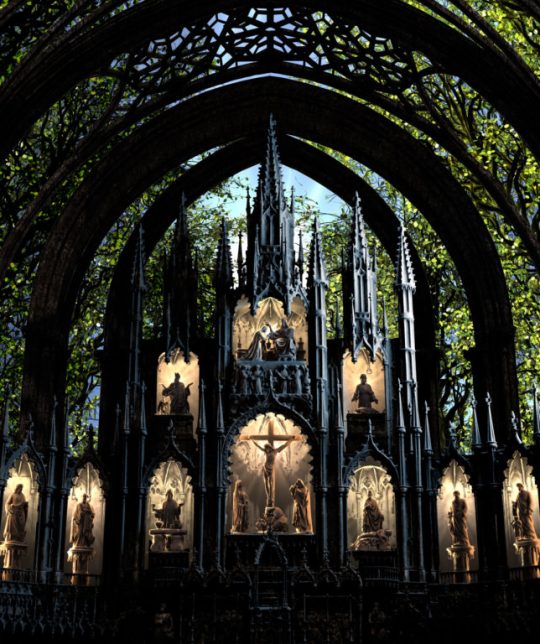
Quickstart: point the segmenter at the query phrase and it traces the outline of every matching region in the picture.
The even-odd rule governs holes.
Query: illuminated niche
[[[270,297],[263,299],[257,307],[255,315],[251,314],[250,304],[246,297],[242,297],[238,302],[235,310],[233,324],[233,353],[236,359],[245,359],[256,333],[260,333],[265,337],[272,331],[277,331],[281,326],[284,318],[288,326],[294,330],[294,338],[296,345],[296,359],[307,361],[308,351],[308,332],[305,307],[299,298],[294,298],[291,305],[291,314],[287,317],[284,312],[283,304],[277,299]],[[266,360],[273,359],[273,349],[271,340],[269,340],[265,349],[267,353],[262,357]]]
[[[370,456],[355,470],[350,480],[350,485],[347,500],[347,517],[348,539],[349,548],[353,550],[370,551],[390,550],[396,548],[396,522],[395,495],[390,475],[380,462]]]
[[[78,472],[73,482],[67,502],[65,540],[66,548],[65,571],[74,575],[101,575],[103,564],[103,545],[105,518],[105,499],[103,489],[103,484],[98,471],[91,463],[86,463]],[[78,583],[77,579],[73,578],[72,583]]]
[[[178,461],[171,458],[160,463],[150,479],[147,498],[147,530],[149,545],[147,550],[153,553],[164,554],[187,551],[191,550],[193,542],[193,532],[194,500],[191,479],[187,469]]]
[[[4,578],[9,579],[13,578],[10,571],[25,570],[32,570],[34,562],[36,526],[38,521],[39,495],[38,479],[34,463],[28,458],[27,454],[23,454],[9,471],[3,497],[0,550],[0,554],[3,558]]]
[[[456,460],[452,460],[444,470],[440,481],[437,499],[437,516],[439,539],[439,553],[440,569],[441,573],[452,572],[459,576],[457,581],[471,581],[467,573],[478,569],[478,559],[476,551],[477,535],[475,497],[467,475],[464,469]]]
[[[343,407],[346,413],[372,414],[385,413],[385,377],[383,360],[380,352],[376,353],[375,362],[371,362],[367,350],[364,348],[359,351],[357,361],[353,362],[350,351],[345,353],[343,361]],[[365,376],[365,383],[362,382],[361,376]],[[357,388],[360,384],[361,388],[357,393]]]
[[[528,465],[528,460],[516,450],[507,464],[502,492],[505,522],[506,543],[508,563],[510,568],[535,566],[539,564],[540,541],[538,537],[540,533],[539,497],[535,479],[532,473],[532,466]],[[531,571],[533,577],[538,577],[538,571]]]
[[[198,420],[199,394],[199,381],[200,373],[198,357],[194,353],[190,353],[190,361],[186,363],[182,349],[175,349],[171,354],[169,363],[165,358],[165,353],[161,354],[158,360],[156,397],[156,415],[183,415],[190,414],[194,420],[195,428]]]
[[[278,508],[272,514],[273,530],[289,533],[311,533],[314,529],[314,498],[311,480],[311,461],[310,448],[306,437],[292,421],[278,414],[268,413],[259,415],[241,429],[230,451],[230,482],[227,498],[227,532],[231,534],[264,532],[268,527],[268,508]],[[274,468],[273,504],[268,506],[268,467],[265,477],[265,466],[268,456],[263,450],[268,443],[281,450],[275,455]]]

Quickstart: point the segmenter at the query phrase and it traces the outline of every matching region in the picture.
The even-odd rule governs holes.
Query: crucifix
[[[274,421],[271,417],[268,421],[268,434],[256,434],[250,435],[244,434],[239,437],[239,440],[251,440],[258,449],[265,453],[265,462],[263,468],[263,473],[266,496],[266,508],[272,508],[275,503],[275,461],[277,454],[289,446],[292,441],[302,441],[302,436],[275,433],[274,426]],[[284,444],[279,447],[274,447],[274,442],[283,442]],[[257,442],[264,440],[268,442],[262,447]]]

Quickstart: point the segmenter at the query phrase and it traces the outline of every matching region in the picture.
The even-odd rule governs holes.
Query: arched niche
[[[38,479],[35,465],[24,452],[9,470],[3,498],[1,530],[2,541],[0,545],[0,553],[3,557],[4,579],[17,579],[16,570],[32,570],[34,563],[36,530],[40,497]]]
[[[177,411],[183,414],[191,414],[195,428],[198,421],[199,395],[199,380],[200,376],[199,359],[194,353],[190,353],[190,361],[186,362],[182,349],[176,349],[171,353],[169,362],[167,362],[165,352],[159,356],[156,383],[156,415],[178,415],[171,405],[179,404],[181,408]],[[179,381],[184,387],[180,388],[175,383],[177,373],[180,377]],[[185,394],[189,384],[189,395]],[[176,389],[176,403],[174,401]]]
[[[230,450],[230,482],[227,498],[226,532],[233,534],[257,534],[265,531],[268,526],[268,507],[277,508],[272,517],[274,530],[289,533],[310,533],[314,531],[314,498],[312,485],[310,445],[299,427],[282,415],[270,412],[258,416],[246,424],[240,431]],[[274,456],[274,502],[272,506],[267,505],[267,478],[264,473],[267,456],[263,449],[268,444],[281,451]],[[234,500],[240,480],[245,498]],[[237,507],[247,501],[247,506],[238,510],[245,513],[241,522],[237,514]],[[300,479],[302,484],[294,487]]]
[[[98,471],[92,463],[85,463],[78,471],[71,488],[67,504],[65,533],[66,553],[64,568],[67,573],[72,573],[72,583],[85,583],[84,575],[101,575],[103,564],[103,544],[105,520],[105,507],[106,503],[103,488],[103,484]]]
[[[384,466],[370,455],[362,463],[353,473],[347,498],[347,530],[349,547],[354,550],[369,551],[391,550],[396,548],[396,520],[395,495],[390,475]]]
[[[437,514],[439,541],[439,557],[441,573],[453,573],[457,576],[456,581],[471,581],[468,573],[478,569],[478,559],[476,551],[477,537],[476,512],[475,497],[467,475],[463,467],[456,460],[452,460],[444,470],[440,481],[437,499]]]
[[[527,458],[516,451],[508,461],[503,486],[503,500],[505,523],[507,557],[509,568],[515,568],[533,566],[537,566],[539,562],[540,541],[538,537],[540,530],[539,497],[537,485]],[[531,571],[535,577],[538,575],[538,571]]]
[[[291,314],[286,317],[282,302],[272,297],[265,298],[258,304],[255,315],[251,315],[251,305],[244,295],[238,302],[235,308],[233,323],[233,351],[236,359],[244,359],[257,331],[266,335],[268,331],[276,331],[282,326],[282,319],[286,319],[288,326],[294,330],[294,337],[296,345],[296,359],[302,359],[307,361],[308,351],[308,333],[306,311],[303,302],[297,297],[293,299],[291,307]],[[272,359],[271,340],[268,344],[269,353],[263,359]]]
[[[181,552],[185,554],[190,552],[193,543],[194,509],[194,498],[190,475],[180,461],[170,458],[158,465],[150,479],[147,498],[147,526],[149,542],[149,552],[159,555],[171,555]]]
[[[385,413],[385,372],[383,360],[380,351],[376,353],[374,363],[370,359],[367,350],[363,347],[358,354],[357,361],[353,362],[351,352],[346,352],[343,359],[343,407],[346,413],[357,413],[367,415]],[[362,395],[353,401],[357,387],[362,384],[361,379],[362,375],[366,376],[366,385],[370,386],[377,401],[369,399],[369,389],[364,389],[363,395],[370,402],[371,410],[365,406],[359,409],[359,402],[362,402]]]

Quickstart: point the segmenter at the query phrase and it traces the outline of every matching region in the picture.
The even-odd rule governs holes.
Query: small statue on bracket
[[[179,373],[175,373],[175,380],[167,386],[163,385],[162,395],[163,399],[168,397],[170,400],[168,411],[168,415],[187,415],[190,413],[190,409],[188,401],[188,397],[190,396],[190,388],[193,383],[189,383],[186,387],[181,381],[181,377]],[[158,413],[165,414],[166,406],[166,401],[161,400],[158,406]]]
[[[357,409],[355,410],[357,413],[372,414],[380,413],[372,407],[372,402],[379,403],[371,386],[367,381],[367,377],[365,373],[360,376],[360,382],[357,386],[353,395],[352,402],[357,402]]]
[[[248,509],[249,505],[248,497],[241,480],[237,480],[235,483],[233,495],[233,519],[231,531],[233,533],[243,533],[247,532],[249,525]]]

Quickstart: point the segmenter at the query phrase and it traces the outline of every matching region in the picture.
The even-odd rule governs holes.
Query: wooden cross
[[[273,507],[275,503],[275,459],[278,453],[282,451],[289,446],[291,442],[302,440],[302,436],[275,433],[273,419],[268,420],[268,434],[255,434],[251,435],[245,434],[240,435],[239,440],[249,440],[253,441],[256,447],[265,453],[266,456],[263,471],[264,482],[266,494],[266,507]],[[266,440],[266,444],[263,448],[256,442]],[[274,442],[285,442],[278,448],[274,447]]]

